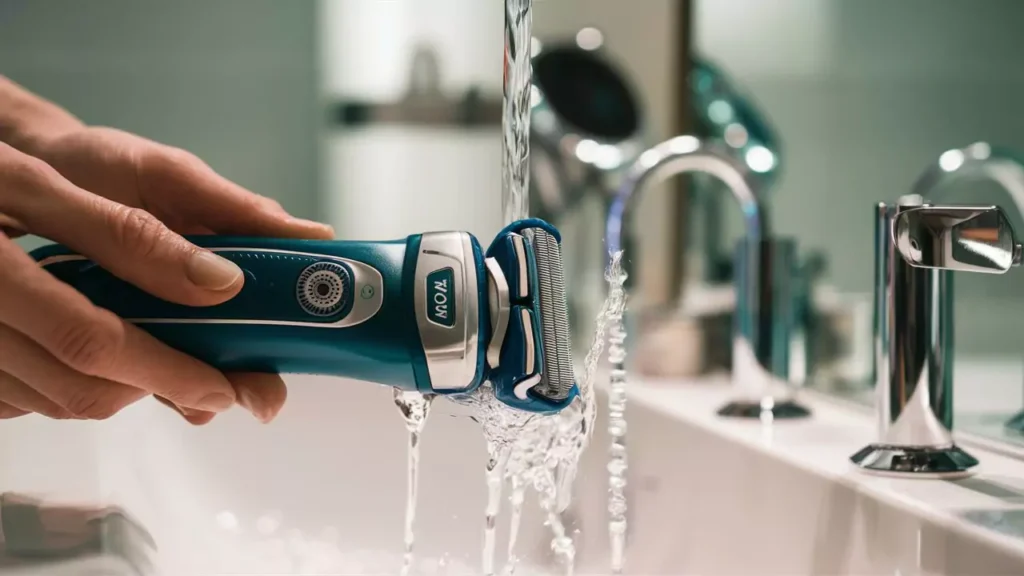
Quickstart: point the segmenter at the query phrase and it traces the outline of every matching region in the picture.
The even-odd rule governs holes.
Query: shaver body
[[[58,245],[46,246],[31,254],[52,275],[77,289],[95,303],[143,329],[165,343],[223,371],[321,374],[352,378],[426,393],[457,394],[471,392],[487,380],[507,382],[496,390],[499,398],[533,412],[559,409],[543,398],[511,394],[513,386],[541,370],[542,338],[539,325],[509,322],[514,302],[503,307],[493,300],[500,297],[479,242],[467,232],[437,232],[411,235],[403,240],[378,242],[326,241],[215,236],[192,236],[188,240],[239,265],[246,277],[242,291],[225,303],[209,307],[192,307],[171,303],[151,295],[118,278],[86,258]],[[519,282],[522,272],[529,276],[532,253],[525,269],[507,255],[515,252],[507,233],[492,244],[491,251],[510,268],[507,275],[498,270],[498,283]],[[488,347],[496,336],[500,350],[488,356]],[[540,314],[534,305],[529,312]]]

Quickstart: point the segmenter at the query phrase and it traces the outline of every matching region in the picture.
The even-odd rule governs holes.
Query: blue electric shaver
[[[427,393],[465,394],[489,380],[497,398],[513,408],[540,413],[565,409],[578,393],[571,355],[559,232],[545,221],[530,219],[516,222],[502,230],[484,254],[478,240],[467,232],[438,232],[413,235],[404,240],[380,242],[324,241],[213,236],[189,237],[192,242],[236,263],[245,273],[245,283],[239,294],[221,305],[200,308],[168,303],[119,279],[86,258],[58,244],[40,248],[31,254],[48,272],[87,296],[94,303],[141,327],[160,340],[223,371],[324,374],[346,377]]]

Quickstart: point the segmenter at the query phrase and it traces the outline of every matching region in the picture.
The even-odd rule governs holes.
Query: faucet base
[[[1018,434],[1024,434],[1024,411],[1019,412],[1007,421],[1004,426],[1008,430]]]
[[[768,420],[783,420],[810,417],[810,410],[793,400],[778,401],[768,397],[761,400],[743,400],[731,402],[718,411],[718,415],[726,417]]]
[[[943,447],[910,447],[881,444],[871,444],[849,458],[852,462],[866,472],[904,477],[926,478],[963,476],[968,474],[971,468],[979,464],[978,460],[954,444]]]

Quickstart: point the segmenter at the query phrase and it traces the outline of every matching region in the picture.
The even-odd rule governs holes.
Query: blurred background
[[[90,0],[3,0],[0,4],[0,73],[59,103],[89,123],[114,126],[193,151],[226,176],[255,191],[275,198],[296,215],[331,222],[343,238],[390,238],[435,228],[462,228],[487,238],[500,227],[500,127],[495,119],[461,123],[352,120],[352,103],[371,108],[403,101],[415,59],[424,58],[441,101],[458,102],[469,92],[482,102],[501,101],[502,3],[477,0]],[[692,130],[695,114],[689,82],[692,57],[712,62],[770,123],[785,157],[769,194],[777,231],[798,238],[802,251],[819,253],[825,264],[824,281],[840,293],[867,296],[872,289],[872,206],[908,192],[914,180],[946,150],[979,141],[1024,149],[1024,117],[1017,109],[1024,96],[1024,43],[1017,29],[1024,16],[1024,3],[1013,0],[901,0],[772,0],[535,0],[534,34],[542,44],[576,41],[580,29],[596,28],[603,57],[614,63],[639,102],[646,145]],[[1021,357],[1017,330],[1024,320],[1024,284],[1017,270],[1002,278],[962,274],[958,283],[956,349],[963,354]],[[640,210],[643,248],[636,253],[642,281],[672,289],[684,274],[678,246],[695,239],[684,183],[645,197]],[[952,186],[945,200],[1010,203],[1000,190],[985,184]],[[574,250],[600,253],[603,222],[598,209],[582,226],[599,232],[576,237]],[[723,233],[730,242],[739,236],[740,214],[726,202]],[[601,289],[600,269],[596,266],[584,284]]]

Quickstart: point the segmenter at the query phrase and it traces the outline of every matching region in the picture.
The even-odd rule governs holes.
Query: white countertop
[[[982,462],[971,477],[957,481],[893,478],[863,473],[850,462],[849,456],[876,440],[876,423],[869,411],[848,406],[812,392],[802,396],[803,403],[812,410],[811,418],[764,425],[758,421],[728,419],[717,416],[715,411],[732,398],[733,392],[727,382],[661,382],[634,378],[629,385],[629,402],[690,423],[821,477],[852,487],[859,492],[966,535],[982,539],[1024,560],[1024,460],[1008,457],[982,448],[972,442],[963,446]]]

